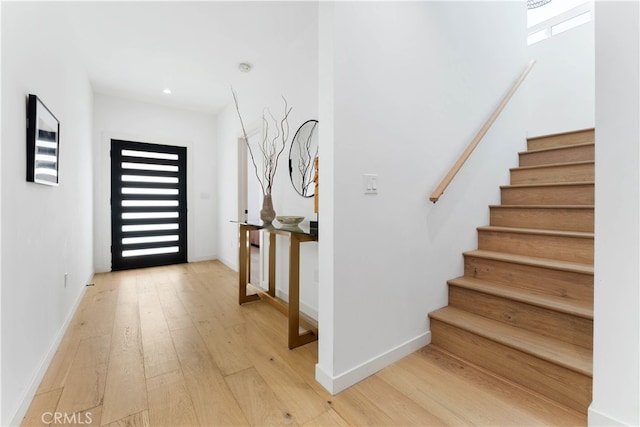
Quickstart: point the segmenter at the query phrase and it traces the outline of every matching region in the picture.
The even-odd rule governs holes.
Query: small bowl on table
[[[295,228],[304,220],[304,216],[276,216],[276,220],[285,228]]]

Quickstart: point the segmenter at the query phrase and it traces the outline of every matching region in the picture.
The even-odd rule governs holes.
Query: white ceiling
[[[71,39],[87,71],[95,91],[165,105],[215,113],[232,101],[230,86],[234,86],[239,93],[253,93],[264,85],[275,84],[284,67],[295,67],[304,50],[317,49],[315,45],[309,46],[309,41],[317,41],[317,2],[256,2],[232,1],[188,2],[184,1],[158,2],[66,2],[56,4],[58,22],[71,31]],[[240,62],[249,62],[253,67],[250,73],[242,73],[237,69]],[[171,88],[172,95],[163,94],[163,88]]]

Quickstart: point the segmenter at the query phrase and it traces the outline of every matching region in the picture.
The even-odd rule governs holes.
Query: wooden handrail
[[[509,91],[502,100],[496,109],[478,132],[472,141],[453,166],[433,193],[431,194],[430,199],[433,203],[437,202],[453,179],[495,121],[535,64],[536,60],[531,60]]]

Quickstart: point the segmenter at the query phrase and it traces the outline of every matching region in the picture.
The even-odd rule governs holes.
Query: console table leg
[[[268,267],[269,270],[268,275],[268,292],[272,297],[276,297],[276,235],[273,233],[269,233],[269,244]]]
[[[240,225],[240,233],[239,240],[240,244],[239,251],[239,305],[248,302],[259,300],[259,295],[247,295],[247,287],[251,261],[251,255],[249,234],[251,228]]]
[[[291,349],[311,342],[317,339],[316,335],[310,331],[300,334],[299,330],[300,322],[300,313],[299,306],[300,292],[299,287],[300,281],[299,277],[300,269],[300,242],[299,237],[292,233],[290,240],[289,277],[289,292],[288,315],[288,347]]]

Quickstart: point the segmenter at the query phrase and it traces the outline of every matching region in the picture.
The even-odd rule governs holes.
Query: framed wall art
[[[59,182],[59,143],[60,125],[58,120],[53,114],[36,95],[31,94],[28,96],[27,117],[27,181],[37,183],[56,186]]]

